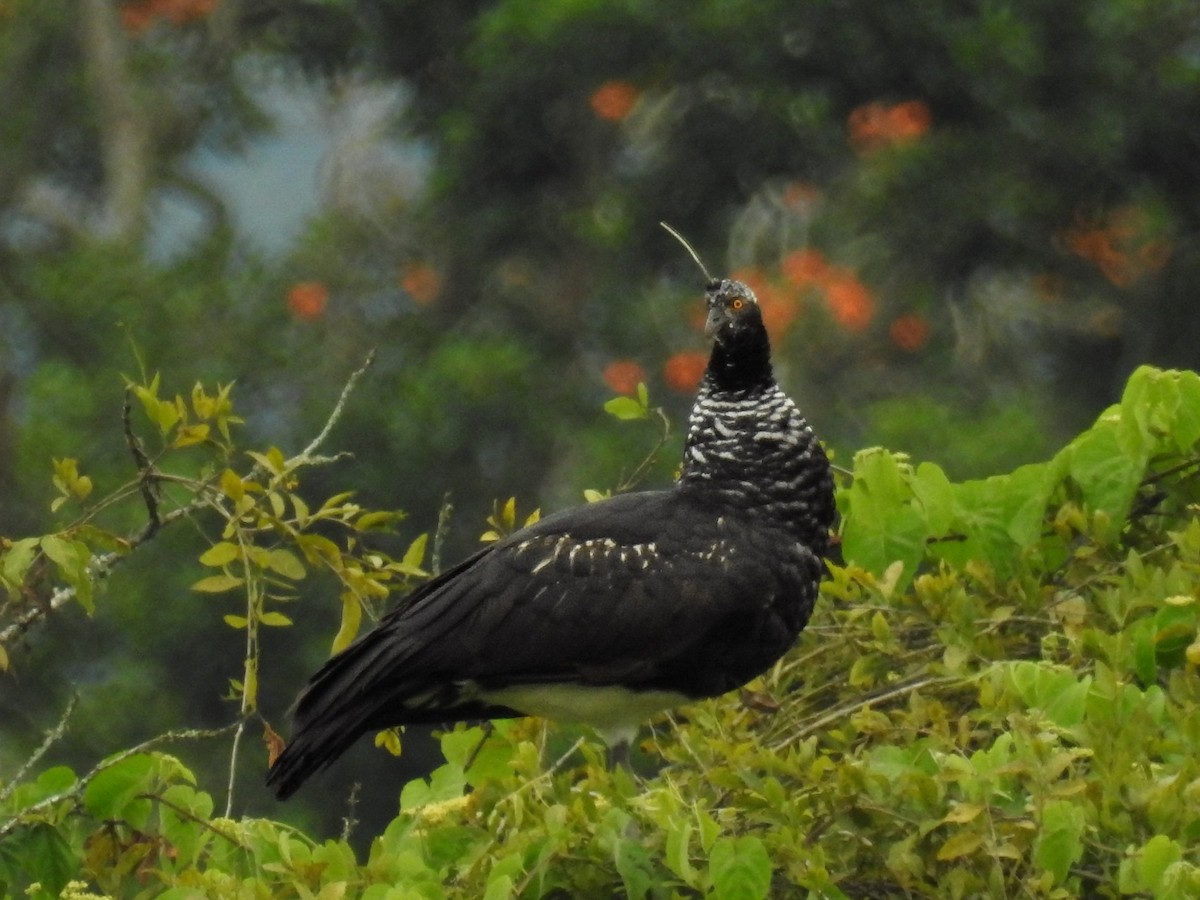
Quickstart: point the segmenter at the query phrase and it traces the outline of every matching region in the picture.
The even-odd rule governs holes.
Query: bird
[[[626,749],[646,719],[683,704],[732,692],[771,667],[790,648],[812,614],[836,515],[831,465],[817,435],[773,375],[770,344],[757,297],[743,281],[711,278],[685,240],[707,279],[705,331],[713,346],[689,417],[679,477],[667,488],[624,493],[550,514],[498,540],[412,590],[371,630],[325,663],[310,680],[293,707],[293,736],[268,770],[267,784],[284,800],[365,734],[396,726],[532,716],[591,725],[612,749]]]

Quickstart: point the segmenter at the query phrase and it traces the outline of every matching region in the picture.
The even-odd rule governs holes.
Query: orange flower
[[[824,287],[826,302],[835,321],[848,331],[857,333],[867,330],[874,315],[874,300],[868,288],[860,282],[852,270],[839,268],[832,271]]]
[[[829,274],[829,265],[820,251],[808,248],[802,248],[789,252],[780,263],[780,271],[787,280],[796,287],[806,287],[815,283],[819,283]]]
[[[702,351],[683,351],[674,354],[665,361],[663,368],[663,375],[666,382],[672,389],[684,393],[693,393],[698,386],[707,366],[708,358],[706,353]]]
[[[595,115],[607,121],[621,121],[630,113],[637,101],[640,94],[637,88],[628,81],[618,80],[610,80],[600,85],[590,96],[589,103]]]
[[[603,371],[603,379],[607,386],[617,394],[630,395],[635,393],[639,383],[645,383],[647,379],[643,366],[632,360],[622,359],[611,362]]]
[[[868,103],[855,108],[848,116],[849,139],[854,150],[863,156],[897,144],[911,143],[928,131],[932,122],[932,115],[927,105],[918,99],[889,106],[879,102]]]
[[[1079,216],[1073,226],[1060,233],[1059,238],[1069,251],[1095,265],[1109,282],[1118,287],[1127,287],[1144,276],[1162,268],[1170,258],[1171,246],[1168,240],[1155,233],[1154,224],[1144,210],[1130,205],[1110,211],[1102,217],[1089,219]]]
[[[127,31],[135,35],[140,34],[149,28],[157,16],[148,3],[132,4],[122,4],[120,11],[121,26]]]
[[[327,287],[324,283],[316,281],[295,283],[288,291],[286,300],[289,309],[296,318],[305,321],[312,321],[323,317],[329,297],[329,292]]]
[[[889,328],[889,334],[893,343],[902,350],[909,352],[915,352],[924,347],[929,338],[931,330],[929,323],[924,317],[916,314],[907,314],[899,317],[892,322]]]
[[[400,283],[402,287],[418,305],[427,306],[434,302],[440,294],[442,287],[442,279],[440,274],[430,265],[423,263],[412,263],[404,267]]]
[[[927,132],[932,124],[932,113],[925,103],[919,100],[912,100],[897,104],[889,109],[887,115],[891,133],[894,141],[909,141],[914,140]]]
[[[139,34],[151,26],[155,19],[161,18],[176,26],[180,26],[201,20],[211,15],[219,4],[219,0],[139,0],[139,2],[126,2],[121,5],[121,18],[123,27],[132,33]]]

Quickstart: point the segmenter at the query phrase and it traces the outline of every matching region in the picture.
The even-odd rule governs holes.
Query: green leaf
[[[713,888],[712,896],[720,900],[761,900],[769,895],[773,867],[762,840],[754,836],[744,836],[736,838],[721,837],[714,843],[710,856],[710,872]]]
[[[470,759],[471,765],[465,772],[468,783],[476,787],[484,781],[498,779],[510,773],[514,752],[513,746],[506,740],[494,733],[485,737],[484,728],[477,726],[467,728],[461,726],[446,732],[441,736],[442,752],[448,762],[464,768]]]
[[[157,426],[161,434],[165,436],[181,418],[181,411],[175,402],[158,398],[159,380],[159,375],[156,373],[149,386],[137,385],[133,386],[133,391],[151,422]]]
[[[248,619],[243,616],[231,614],[226,614],[222,619],[231,627],[238,630],[243,629],[248,625]]]
[[[910,483],[911,489],[923,512],[928,530],[935,535],[943,534],[949,528],[954,516],[954,494],[952,485],[942,469],[934,463],[924,462],[917,466]]]
[[[208,439],[210,428],[208,424],[201,423],[199,424],[185,425],[179,429],[176,436],[171,445],[175,448],[182,448],[202,443]]]
[[[506,873],[494,878],[489,878],[482,900],[510,900],[517,895],[512,877]]]
[[[418,778],[407,783],[401,791],[400,800],[401,809],[409,812],[430,804],[461,797],[466,786],[464,774],[460,766],[447,763],[434,770],[428,779]]]
[[[402,752],[402,742],[399,725],[376,733],[374,740],[374,746],[383,748],[393,756],[399,757]]]
[[[231,469],[227,468],[219,476],[218,484],[222,492],[233,501],[238,501],[245,495],[245,484],[240,476]]]
[[[191,589],[199,592],[212,593],[221,593],[237,588],[244,584],[244,579],[228,574],[219,574],[205,577],[192,584]]]
[[[1151,838],[1144,846],[1139,855],[1138,871],[1141,883],[1145,890],[1154,893],[1161,887],[1168,869],[1183,858],[1182,848],[1167,835],[1159,834]]]
[[[672,871],[687,885],[694,886],[696,879],[696,871],[691,862],[690,853],[690,844],[694,827],[689,820],[685,820],[674,827],[667,830],[664,860],[668,868]]]
[[[6,873],[15,881],[40,884],[41,889],[35,896],[57,898],[79,870],[80,863],[70,845],[59,830],[49,823],[36,822],[16,828],[0,842],[0,888],[2,888]]]
[[[357,635],[361,625],[362,613],[361,603],[356,595],[348,591],[342,594],[342,614],[338,631],[333,640],[330,653],[335,655],[348,646]]]
[[[150,791],[159,768],[154,756],[138,752],[104,768],[91,779],[84,792],[84,805],[89,814],[98,820],[129,819],[133,825],[140,825],[149,810],[149,801],[137,795]]]
[[[1157,657],[1156,630],[1153,618],[1148,617],[1137,620],[1125,630],[1125,634],[1132,647],[1134,672],[1143,684],[1153,684],[1157,677]]]
[[[1173,427],[1169,433],[1178,451],[1184,454],[1193,452],[1197,443],[1200,439],[1200,374],[1190,371],[1178,372],[1179,403]]]
[[[1050,800],[1043,806],[1040,832],[1034,843],[1033,858],[1035,863],[1052,874],[1055,884],[1062,884],[1066,879],[1071,867],[1082,857],[1083,849],[1082,837],[1085,826],[1085,813],[1079,805],[1063,800]]]
[[[282,576],[294,580],[302,580],[306,574],[305,566],[298,557],[288,550],[283,548],[275,548],[270,551],[267,560],[268,567],[273,571]]]
[[[76,499],[83,500],[92,493],[93,485],[91,479],[86,476],[81,476],[78,471],[78,463],[76,459],[70,458],[59,459],[55,458],[53,462],[54,473],[53,482],[62,493]]]
[[[39,538],[24,538],[13,542],[0,560],[0,577],[8,587],[11,593],[15,594],[17,589],[21,584],[38,551]]]
[[[655,883],[650,854],[641,843],[630,840],[620,840],[615,843],[613,850],[614,864],[621,878],[625,897],[637,900],[646,897]]]
[[[74,786],[78,779],[74,770],[67,766],[60,765],[52,767],[40,773],[36,779],[36,783],[39,789],[44,792],[42,796],[49,796],[67,791]]]
[[[265,626],[272,627],[285,627],[293,624],[291,619],[284,614],[276,611],[270,611],[262,614],[259,618],[260,623]]]
[[[604,405],[604,410],[611,415],[621,420],[632,420],[648,418],[648,409],[634,398],[625,396],[618,396],[607,401]]]
[[[858,452],[855,458],[853,482],[839,495],[839,505],[843,507],[843,552],[846,559],[880,576],[897,560],[904,565],[896,586],[897,591],[904,591],[924,556],[929,527],[923,511],[914,501],[914,494],[909,482],[911,474],[890,452],[877,448]]]
[[[1181,665],[1184,659],[1184,651],[1197,637],[1197,613],[1194,605],[1180,605],[1167,602],[1154,615],[1154,640],[1157,665],[1170,668]]]
[[[253,451],[245,451],[248,456],[269,473],[276,476],[282,475],[286,468],[286,460],[281,451],[276,447],[270,447],[265,454]]]
[[[422,575],[427,574],[421,567],[425,558],[428,539],[428,533],[422,533],[415,538],[407,548],[401,561],[401,565],[403,569],[413,574]]]
[[[47,535],[40,539],[41,549],[57,567],[62,578],[75,589],[77,599],[89,614],[94,613],[92,582],[87,568],[91,560],[91,550],[81,542],[64,538],[58,535]]]
[[[210,546],[199,558],[199,562],[204,565],[214,567],[222,567],[237,559],[240,555],[239,547],[231,542],[222,541]]]
[[[47,535],[41,539],[41,547],[46,556],[58,566],[63,575],[69,579],[80,577],[83,573],[83,568],[86,564],[87,556],[81,559],[76,547],[72,546],[72,542],[57,535]],[[82,550],[87,553],[86,545]]]
[[[938,861],[951,861],[972,853],[983,844],[983,835],[971,830],[962,829],[955,832],[942,844],[936,855]]]
[[[402,514],[392,511],[371,511],[359,516],[354,525],[355,529],[359,531],[386,530],[395,523],[406,517]]]
[[[1110,421],[1101,421],[1091,429],[1084,432],[1059,453],[1065,461],[1067,472],[1079,487],[1084,500],[1091,508],[1106,511],[1117,524],[1124,521],[1144,473],[1147,457],[1145,449],[1133,455],[1125,452],[1121,446],[1116,425]]]

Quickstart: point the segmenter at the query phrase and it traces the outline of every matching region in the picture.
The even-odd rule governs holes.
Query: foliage
[[[370,533],[397,520],[337,496],[311,507],[294,494],[301,472],[320,461],[316,440],[300,455],[234,449],[232,393],[197,387],[190,399],[161,397],[156,378],[129,389],[164,450],[140,457],[138,480],[97,502],[79,462],[58,461],[53,477],[66,505],[90,503],[75,524],[52,535],[7,542],[0,564],[12,611],[55,582],[86,606],[107,599],[79,588],[154,537],[103,535],[96,518],[112,503],[137,502],[161,530],[186,515],[214,522],[196,590],[238,596],[240,611],[226,616],[248,649],[231,697],[239,711],[224,729],[172,731],[105,758],[83,774],[42,760],[70,723],[70,708],[30,760],[0,785],[0,884],[47,897],[505,897],[590,896],[754,898],[781,896],[1193,896],[1200,888],[1199,793],[1200,611],[1200,375],[1142,368],[1130,380],[1120,401],[1048,461],[980,480],[953,482],[935,466],[876,449],[859,452],[841,490],[843,564],[832,563],[816,616],[795,650],[739,694],[701,703],[656,723],[640,748],[635,772],[605,770],[602,750],[590,734],[529,719],[453,729],[440,736],[440,764],[398,790],[399,813],[361,852],[351,844],[353,805],[340,837],[316,838],[271,817],[232,815],[165,744],[205,739],[231,743],[231,767],[255,709],[256,629],[290,625],[293,585],[314,569],[331,569],[343,586],[340,642],[358,625],[347,612],[425,575],[428,539],[420,536],[397,560],[366,546]],[[497,535],[517,526],[516,502],[498,503],[489,524]],[[637,402],[650,417],[648,394],[639,389]],[[179,474],[185,458],[200,475]],[[615,420],[630,410],[610,403]]]
[[[767,311],[780,377],[840,457],[869,442],[938,462],[953,479],[996,472],[1044,457],[1109,403],[1137,363],[1197,366],[1193,286],[1197,281],[1197,19],[1193,0],[1082,0],[1069,7],[1019,0],[968,10],[949,0],[906,6],[865,2],[688,3],[594,2],[339,0],[283,4],[249,0],[0,1],[0,534],[54,533],[73,506],[45,476],[47,459],[82,456],[97,497],[131,475],[129,455],[111,421],[122,400],[114,373],[130,372],[129,343],[148,368],[236,384],[249,447],[298,446],[368,345],[381,348],[373,371],[334,438],[355,453],[345,467],[312,470],[298,491],[311,510],[351,485],[369,491],[374,506],[407,510],[413,533],[374,536],[396,559],[437,521],[450,487],[462,522],[484,519],[496,494],[550,509],[577,499],[580,486],[669,479],[677,452],[626,475],[628,445],[593,415],[607,385],[622,395],[644,382],[673,421],[683,416],[706,355],[694,309],[700,273],[656,224],[666,219],[692,238],[712,272],[750,279]],[[100,744],[126,747],[139,739],[139,722],[101,708],[131,702],[145,682],[176,685],[140,709],[161,730],[201,709],[213,725],[221,715],[193,671],[237,668],[221,617],[197,623],[177,599],[198,576],[175,565],[207,536],[180,528],[136,556],[140,576],[98,608],[95,632],[70,623],[29,642],[20,691],[0,691],[1,740],[18,756],[36,744],[41,723],[28,711],[62,707],[78,681],[106,677],[110,692],[88,704],[61,745],[64,758],[81,767]],[[301,622],[301,652],[288,655],[294,680],[329,647],[319,625]],[[299,598],[340,590],[336,575],[324,567],[289,588]],[[110,506],[105,531],[134,534],[141,508]],[[476,540],[473,528],[445,529],[446,557],[463,556]],[[95,639],[85,673],[54,664],[82,641]],[[68,570],[76,547],[47,543]],[[194,766],[206,778],[224,765],[217,755]],[[162,395],[188,394],[191,385],[163,382]],[[284,633],[267,625],[267,647]]]
[[[678,440],[666,423],[681,416],[706,358],[694,311],[697,271],[655,224],[665,218],[693,239],[713,272],[750,280],[766,310],[780,376],[842,459],[865,442],[907,451],[857,456],[858,482],[844,487],[847,597],[872,600],[900,635],[927,578],[954,577],[965,593],[1023,610],[1035,592],[1084,600],[1135,563],[1163,580],[1190,503],[1189,469],[1167,474],[1164,458],[1188,459],[1189,422],[1167,413],[1146,428],[1095,425],[1051,459],[1052,451],[1108,405],[1139,362],[1196,368],[1199,193],[1193,161],[1200,119],[1194,0],[894,4],[840,2],[711,3],[341,0],[288,4],[202,0],[0,1],[0,407],[0,669],[0,761],[28,759],[53,708],[75,710],[45,760],[87,773],[98,755],[188,722],[209,730],[255,709],[282,709],[302,675],[373,616],[384,591],[400,589],[475,543],[474,529],[448,527],[450,485],[464,520],[499,534],[543,508],[670,476]],[[1142,689],[1192,673],[1189,588],[1179,588],[1088,635],[1078,660],[1044,653],[1097,691],[1099,650],[1128,642]],[[304,221],[244,219],[247,202],[218,175],[253,158],[282,169],[281,148],[321,148],[322,162],[255,211],[310,200]],[[271,447],[303,447],[343,376],[372,344],[381,348],[372,373],[326,439],[355,453],[337,467]],[[980,672],[993,657],[1040,660],[1036,629],[1016,614],[956,639]],[[775,838],[725,823],[730,850],[704,845],[691,865],[752,872],[756,837],[775,859]],[[5,842],[62,861],[92,824],[68,815]],[[1156,866],[1192,862],[1190,837],[1164,827],[1120,883],[1133,892]],[[235,773],[238,742],[192,743],[187,768],[206,786]],[[610,408],[655,445],[643,463],[629,467],[631,431],[594,415],[606,385],[622,397]],[[883,690],[905,663],[881,653],[856,671],[856,691]],[[1144,374],[1110,417],[1171,400]],[[114,429],[122,372],[130,371],[136,426]],[[917,691],[957,713],[967,695],[934,682]],[[280,96],[321,109],[297,128],[274,105]],[[205,389],[153,379],[145,369],[203,374]],[[827,601],[823,626],[859,634]],[[657,863],[629,849],[621,878]],[[297,797],[299,822],[331,801]],[[221,407],[235,379],[239,427]],[[244,763],[236,798],[257,803]],[[421,758],[407,736],[401,781]],[[354,809],[368,822],[368,806],[394,804],[367,793]],[[850,672],[857,658],[830,658],[830,672]],[[608,856],[592,877],[616,884]],[[1091,583],[1078,552],[1096,561]],[[149,448],[133,459],[131,433]],[[1096,838],[1087,812],[1083,847]]]

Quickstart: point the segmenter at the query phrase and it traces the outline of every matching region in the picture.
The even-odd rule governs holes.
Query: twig
[[[42,744],[35,750],[0,792],[0,802],[7,800],[29,772],[53,745],[63,738],[66,732],[69,720],[73,714],[78,702],[78,693],[73,693],[57,724],[47,732]]]
[[[430,571],[432,575],[437,575],[441,570],[442,551],[444,546],[444,542],[449,530],[450,519],[453,513],[453,506],[450,499],[450,494],[448,491],[444,496],[439,510],[437,522],[433,538],[430,560]]]
[[[565,765],[567,761],[586,741],[586,736],[580,736],[553,764],[535,777],[523,783],[504,797],[497,805],[512,799],[538,783],[549,780]]]
[[[141,442],[133,431],[132,420],[132,391],[127,388],[124,395],[122,415],[123,428],[127,445],[134,459],[138,474],[138,487],[147,510],[147,523],[135,540],[139,543],[152,537],[162,527],[153,478],[154,472],[152,464],[144,451]]]
[[[160,794],[150,793],[136,795],[141,799],[147,799],[158,803],[170,809],[183,819],[187,820],[205,829],[242,850],[247,851],[251,849],[237,837],[223,831],[209,820],[194,813],[184,807],[169,800]]]
[[[483,734],[464,762],[462,768],[465,774],[474,764],[488,739],[491,737],[495,730],[495,724],[493,720],[486,720],[481,727]]]
[[[342,840],[348,842],[358,822],[356,814],[362,784],[356,781],[352,785],[347,801],[347,811],[346,815],[343,819],[343,827],[341,835]]]
[[[313,456],[325,441],[343,414],[348,399],[358,382],[372,364],[377,352],[373,349],[367,353],[362,364],[348,378],[334,407],[321,430],[306,448],[287,462],[288,469],[298,464],[311,461]]]
[[[237,766],[238,753],[242,736],[244,733],[246,720],[242,717],[237,724],[234,733],[230,754],[229,777],[228,775],[226,804],[224,814],[225,818],[231,818],[234,799],[234,794]],[[243,691],[243,700],[245,695]]]
[[[623,493],[633,489],[643,478],[662,450],[670,440],[671,432],[670,420],[660,407],[656,407],[651,411],[657,414],[663,424],[663,431],[657,443],[641,461],[631,474],[626,478],[615,488],[614,493]]]
[[[122,762],[128,758],[145,752],[163,743],[180,740],[190,740],[205,739],[223,736],[243,723],[240,720],[217,729],[186,729],[166,732],[124,750],[100,762],[68,789],[45,798],[21,810],[14,816],[0,826],[0,838],[4,837],[20,826],[29,814],[39,812],[66,800],[79,797],[89,782],[102,772]]]
[[[77,589],[73,586],[64,586],[55,590],[47,601],[32,607],[19,615],[0,631],[0,645],[6,645],[24,632],[39,619],[65,605],[76,597]],[[147,539],[136,536],[128,540],[124,551],[111,551],[93,557],[86,570],[86,575],[92,582],[106,577],[114,567],[125,559]],[[208,499],[199,498],[160,517],[160,528],[189,515],[208,505]]]
[[[893,688],[865,697],[854,698],[809,721],[794,732],[772,746],[771,750],[778,751],[805,738],[812,733],[823,730],[830,724],[860,709],[869,708],[889,700],[909,694],[929,686],[963,682],[963,678],[959,676],[929,676],[901,684]]]

